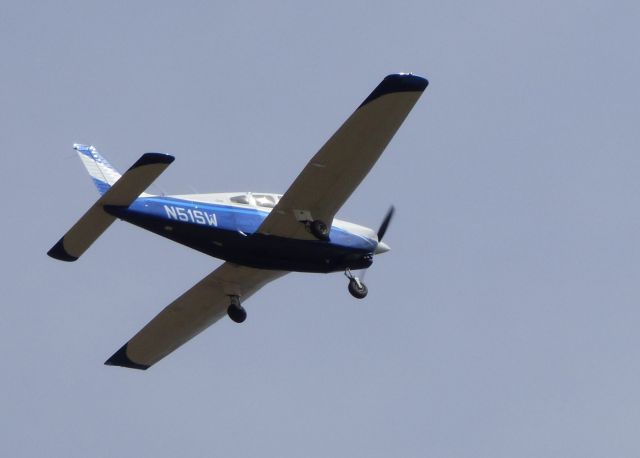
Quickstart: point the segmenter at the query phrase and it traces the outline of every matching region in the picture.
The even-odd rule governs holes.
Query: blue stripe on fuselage
[[[269,213],[255,208],[245,208],[220,204],[207,203],[190,201],[169,197],[154,196],[136,199],[129,207],[130,211],[147,214],[151,216],[169,221],[178,221],[211,227],[223,230],[234,231],[241,231],[248,235],[255,233]],[[333,244],[358,250],[371,251],[375,250],[376,242],[360,235],[354,234],[337,227],[333,226],[331,230],[331,244]]]

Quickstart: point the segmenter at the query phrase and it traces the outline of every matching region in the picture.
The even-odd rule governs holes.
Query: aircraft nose
[[[387,244],[383,242],[379,242],[374,252],[376,255],[384,253],[390,250],[391,248]]]

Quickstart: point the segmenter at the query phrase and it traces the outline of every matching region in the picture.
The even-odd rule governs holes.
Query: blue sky
[[[442,457],[637,456],[640,418],[640,308],[640,217],[635,207],[640,190],[639,117],[638,2],[344,2],[270,3],[158,2],[5,2],[0,9],[1,78],[0,190],[4,193],[3,317],[0,328],[4,372],[0,380],[0,452],[7,456],[365,456]],[[373,171],[340,212],[339,217],[376,228],[391,202],[398,210],[385,239],[394,250],[380,257],[366,276],[370,294],[363,302],[349,297],[343,275],[292,274],[268,286],[246,303],[250,318],[242,326],[223,320],[146,373],[105,366],[101,363],[163,307],[221,263],[122,222],[115,225],[75,264],[58,263],[44,254],[98,196],[71,147],[74,142],[92,143],[121,171],[147,151],[171,152],[177,159],[159,180],[155,192],[284,191],[307,161],[386,74],[408,70],[429,78],[429,87]]]

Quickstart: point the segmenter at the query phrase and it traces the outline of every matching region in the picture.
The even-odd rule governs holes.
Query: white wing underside
[[[337,212],[369,172],[415,104],[428,83],[425,79],[412,75],[389,75],[374,91],[371,95],[344,123],[309,162],[295,180],[266,219],[258,229],[260,233],[299,239],[315,239],[299,221],[318,219],[330,226]]]
[[[146,369],[191,339],[224,316],[230,303],[230,296],[237,296],[245,300],[269,282],[286,274],[287,272],[256,269],[226,262],[174,301],[163,310],[108,360],[105,364],[142,369]]]

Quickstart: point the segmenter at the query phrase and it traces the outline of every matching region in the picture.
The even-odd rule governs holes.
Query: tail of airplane
[[[121,175],[93,146],[78,144],[74,144],[73,147],[78,154],[83,164],[90,175],[100,194],[104,194],[120,179]]]
[[[127,207],[133,203],[143,192],[169,165],[174,160],[173,156],[157,153],[145,153],[122,176],[113,168],[105,158],[101,156],[93,146],[74,144],[75,148],[102,196],[98,200],[50,250],[47,254],[53,258],[65,261],[75,261],[111,224],[116,218],[105,211],[105,206],[118,206]]]

